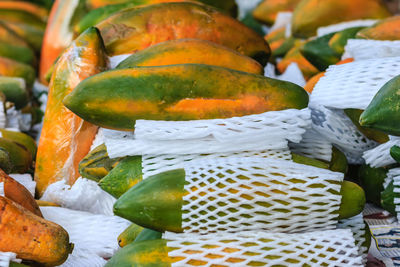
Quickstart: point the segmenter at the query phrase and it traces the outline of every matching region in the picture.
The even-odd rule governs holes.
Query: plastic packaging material
[[[375,95],[384,84],[396,76],[400,74],[400,57],[393,57],[391,58],[381,58],[358,61],[340,65],[331,65],[327,70],[325,74],[316,85],[310,98],[310,106],[320,105],[333,108],[342,109],[352,108],[365,110]]]
[[[213,266],[213,265],[234,267],[245,266],[255,262],[260,263],[260,266],[299,266],[310,265],[317,266],[362,266],[362,260],[358,253],[352,233],[349,229],[344,230],[335,230],[297,234],[270,233],[261,231],[255,232],[245,232],[238,234],[221,233],[203,236],[192,234],[181,234],[167,233],[163,236],[167,241],[167,247],[173,249],[167,253],[169,257],[179,260],[171,265],[172,267],[193,266],[190,262],[203,262],[205,266]]]
[[[24,186],[32,195],[33,197],[35,194],[35,190],[36,184],[37,183],[32,180],[32,176],[29,174],[9,174],[10,178],[11,177]]]
[[[219,158],[217,159],[206,159],[190,161],[185,164],[186,182],[184,188],[187,193],[183,196],[182,219],[182,228],[187,232],[205,233],[219,231],[233,232],[264,229],[271,232],[283,232],[290,233],[335,228],[337,221],[337,214],[341,200],[340,189],[344,174],[287,161],[262,158]]]
[[[372,167],[376,167],[376,168],[385,166],[396,163],[396,161],[391,157],[390,152],[391,147],[395,145],[400,145],[400,137],[398,137],[390,136],[390,140],[389,141],[363,153],[363,159],[364,157],[366,163]]]
[[[108,153],[111,158],[132,155],[189,154],[228,153],[246,151],[259,151],[271,149],[278,149],[287,148],[288,141],[296,142],[300,142],[302,135],[310,125],[310,113],[308,109],[298,110],[290,109],[289,110],[266,112],[261,114],[225,119],[204,120],[192,121],[178,121],[174,122],[166,121],[150,121],[140,120],[136,122],[135,129],[135,133],[106,130],[103,131]]]
[[[21,262],[21,260],[16,258],[16,254],[11,252],[0,252],[0,267],[9,267],[10,261],[16,262],[19,263]]]
[[[390,169],[387,174],[387,177],[384,182],[384,189],[385,187],[385,190],[389,183],[393,181],[394,188],[393,192],[397,194],[397,196],[400,192],[400,168],[392,168],[394,169]],[[400,198],[396,197],[394,197],[394,203],[396,207],[395,209],[397,216],[397,220],[400,221]]]
[[[90,212],[96,214],[113,215],[113,204],[115,203],[116,199],[101,189],[94,181],[83,178],[79,178],[72,187],[63,181],[56,182],[50,185],[42,196],[41,200],[52,202],[71,209]]]
[[[4,104],[5,104],[4,102],[0,101],[0,128],[6,128],[7,126],[7,117]]]
[[[318,28],[317,31],[317,36],[319,37],[332,33],[355,27],[361,27],[366,26],[364,27],[369,27],[375,24],[379,20],[366,19],[368,20],[358,20],[343,22],[336,24],[331,25]]]
[[[63,263],[60,267],[75,267],[82,266],[99,267],[103,267],[108,262],[103,258],[101,257],[89,250],[75,245],[72,254],[68,257],[67,261]]]
[[[364,151],[372,149],[379,144],[374,141],[370,140],[364,136],[344,113],[343,110],[327,108],[321,105],[310,107],[311,111],[312,125],[313,129],[319,133],[332,143],[338,146],[345,154],[350,164],[360,164],[363,162],[362,155]]]
[[[308,129],[303,135],[303,137],[300,143],[289,143],[290,150],[293,152],[304,156],[313,158],[330,162],[332,157],[332,143],[325,138],[319,133],[312,129]]]
[[[344,59],[349,58],[353,58],[357,61],[371,59],[393,57],[400,57],[400,41],[387,41],[375,40],[353,39],[349,39],[345,48],[345,52],[342,58]]]
[[[271,32],[277,29],[285,27],[286,29],[290,26],[293,12],[279,12],[276,17],[274,24],[271,27],[269,31]],[[286,37],[290,37],[291,32],[289,31],[287,31],[288,35],[286,35]]]
[[[116,216],[111,216],[99,215],[57,207],[41,207],[41,210],[45,219],[56,223],[63,227],[68,233],[71,241],[78,249],[83,248],[91,253],[104,258],[109,258],[119,249],[117,238],[120,233],[131,224],[129,221]],[[74,265],[77,266],[93,266],[91,265]]]
[[[4,191],[4,182],[1,182],[0,185],[0,196],[5,196]]]
[[[109,58],[110,65],[110,69],[115,69],[119,64],[120,63],[133,54],[124,54],[122,55],[118,55],[110,57]]]
[[[275,72],[275,67],[271,64],[269,62],[265,68],[265,76],[268,77],[272,78],[291,82],[303,87],[306,83],[306,81],[297,63],[292,62],[286,69],[284,73],[280,75],[276,75]]]

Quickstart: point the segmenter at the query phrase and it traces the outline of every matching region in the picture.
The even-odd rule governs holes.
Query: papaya
[[[395,199],[400,198],[400,193],[396,192],[394,184],[394,181],[391,181],[387,186],[381,193],[381,201],[380,206],[384,209],[389,212],[394,216],[397,216],[396,206]]]
[[[391,16],[391,14],[382,0],[354,0],[350,1],[346,0],[303,0],[294,9],[292,21],[292,36],[299,38],[306,38],[315,36],[318,28],[347,21],[365,19],[382,19]]]
[[[0,182],[4,183],[4,196],[17,203],[34,214],[38,216],[43,217],[38,205],[33,197],[29,191],[21,184],[8,175],[2,170],[0,168]]]
[[[14,60],[2,57],[0,57],[0,76],[15,77],[23,78],[25,81],[28,88],[28,89],[32,88],[36,75],[35,69],[33,68],[29,65],[22,63],[18,62]]]
[[[36,63],[36,57],[33,50],[29,47],[25,46],[20,46],[16,44],[15,45],[12,43],[0,40],[0,57],[4,57],[7,58],[23,63],[31,65],[35,65]]]
[[[124,54],[133,53],[155,44],[168,40],[190,38],[206,40],[228,47],[242,54],[253,58],[264,66],[268,59],[270,52],[268,45],[261,36],[240,22],[229,16],[224,14],[213,8],[202,4],[198,4],[190,2],[173,2],[150,5],[140,8],[132,8],[121,11],[108,18],[97,25],[104,40],[108,54],[112,56]]]
[[[267,25],[273,25],[279,12],[292,12],[301,0],[263,0],[253,11],[253,17],[257,20]]]
[[[60,205],[53,202],[46,201],[40,200],[36,200],[36,204],[37,202],[38,206],[42,207],[40,206],[48,206],[57,207],[61,207]]]
[[[265,35],[265,32],[263,28],[263,25],[259,23],[259,22],[254,19],[251,13],[246,13],[244,17],[240,19],[241,22],[248,27],[252,29],[256,32],[261,35]]]
[[[132,187],[138,183],[142,180],[142,156],[131,156],[123,159],[103,178],[100,180],[99,185],[102,189],[116,198],[118,198]]]
[[[387,142],[388,140],[389,142],[389,136],[381,131],[363,127],[359,124],[359,120],[361,115],[363,112],[363,110],[357,109],[345,109],[344,112],[351,120],[360,132],[362,133],[368,138],[382,144]]]
[[[40,28],[35,27],[31,25],[23,23],[13,23],[4,21],[0,21],[0,25],[1,24],[9,29],[13,31],[26,41],[35,51],[37,53],[39,53],[42,45],[42,41],[44,34],[44,30]],[[35,59],[35,64],[36,62],[36,57]]]
[[[33,14],[25,10],[16,8],[9,6],[8,8],[1,5],[1,0],[0,3],[0,16],[1,20],[16,23],[22,23],[31,25],[40,29],[45,29],[46,25],[45,21]]]
[[[63,100],[64,105],[73,112],[85,120],[103,127],[124,130],[133,130],[136,119],[165,120],[185,120],[223,118],[246,115],[290,108],[301,109],[307,107],[308,95],[302,88],[292,83],[273,79],[262,76],[215,66],[196,64],[176,65],[152,67],[140,67],[107,71],[93,76],[83,81],[68,95]]]
[[[83,158],[79,164],[78,170],[82,177],[93,180],[98,182],[110,172],[119,162],[122,158],[112,158],[114,159],[109,158],[105,144],[102,144],[95,148],[91,151]]]
[[[4,42],[8,42],[17,46],[29,47],[28,46],[28,45],[26,42],[26,41],[13,31],[5,26],[4,24],[0,23],[0,41]],[[0,4],[2,3],[1,1]]]
[[[355,183],[346,180],[343,181],[340,194],[342,195],[342,197],[339,214],[339,220],[353,217],[359,214],[363,211],[366,201],[365,192],[360,186]]]
[[[0,128],[0,132],[3,139],[4,138],[10,140],[22,146],[28,150],[31,154],[33,160],[36,156],[37,147],[36,142],[33,138],[26,134],[20,132],[12,131]]]
[[[49,184],[62,179],[72,185],[79,176],[78,167],[79,163],[88,153],[98,129],[97,127],[80,119],[62,105],[62,100],[67,94],[73,90],[80,81],[90,76],[105,70],[108,64],[101,38],[98,31],[94,28],[90,28],[77,38],[58,60],[50,83],[48,99],[38,150],[36,162],[35,179],[37,186],[38,193],[41,195]]]
[[[11,172],[14,173],[25,173],[31,168],[32,162],[32,157],[28,150],[22,146],[8,139],[4,138],[0,138],[0,148],[1,148],[7,151],[9,155],[12,167]]]
[[[312,166],[319,168],[325,169],[329,169],[329,163],[327,163],[323,161],[300,155],[295,153],[291,153],[292,158],[292,162],[293,161],[297,163]]]
[[[10,173],[13,167],[10,157],[9,153],[4,149],[2,148],[0,148],[0,169],[1,169],[8,174]]]
[[[0,92],[4,94],[6,98],[7,101],[10,102],[14,103],[16,109],[20,109],[27,105],[29,101],[29,95],[28,91],[26,87],[25,80],[21,78],[0,76]]]
[[[139,66],[157,66],[181,64],[204,64],[224,67],[250,73],[259,74],[263,75],[264,69],[258,62],[248,57],[242,55],[235,51],[217,44],[207,41],[195,39],[179,39],[164,42],[151,46],[132,55],[120,63],[117,67],[117,69],[129,68]]]
[[[391,157],[398,163],[400,163],[400,147],[396,145],[392,147],[391,146],[390,153]]]
[[[334,146],[332,146],[332,155],[331,160],[332,161],[328,162],[321,160],[308,157],[294,153],[291,153],[292,157],[292,161],[301,164],[317,167],[317,168],[328,169],[332,171],[346,173],[348,169],[348,164],[347,159],[343,152],[342,152]]]
[[[333,51],[334,51],[338,54],[342,55],[345,51],[345,46],[346,46],[349,39],[354,39],[359,31],[365,28],[366,27],[353,27],[338,32],[334,34],[332,38],[329,41],[329,45]]]
[[[379,206],[381,205],[381,193],[384,189],[384,181],[387,176],[388,169],[384,168],[374,168],[365,164],[360,166],[358,173],[358,177],[360,178],[361,184],[365,192],[367,201]]]
[[[361,39],[384,40],[400,40],[400,34],[399,30],[400,26],[400,16],[393,16],[378,22],[374,25],[370,27],[366,28],[362,30],[357,33],[356,37]]]
[[[162,238],[162,233],[157,231],[155,231],[151,229],[147,229],[145,228],[140,232],[134,241],[134,242],[138,242],[148,240],[156,240]]]
[[[286,32],[286,28],[284,26],[283,28],[279,28],[270,32],[264,37],[265,39],[268,43],[270,47],[271,51],[271,55],[272,59],[280,57],[284,57],[289,50],[296,44],[296,40],[294,38],[290,37],[287,38],[285,32]]]
[[[44,8],[33,3],[31,3],[24,1],[0,1],[0,9],[5,9],[20,10],[28,13],[40,19],[41,21],[46,22],[47,20],[48,14],[48,10]]]
[[[20,263],[14,262],[10,262],[9,265],[9,267],[28,267],[30,266]]]
[[[16,253],[18,258],[25,260],[29,260],[37,262],[47,266],[57,266],[62,264],[73,250],[73,246],[69,241],[68,233],[60,226],[52,222],[46,220],[36,215],[9,199],[5,197],[0,196],[0,251],[7,251]]]
[[[120,247],[124,247],[129,244],[133,242],[134,242],[137,237],[142,231],[144,228],[135,224],[132,224],[122,232],[118,237],[118,243]]]
[[[379,130],[387,134],[394,135],[400,135],[400,114],[398,111],[400,107],[400,96],[398,93],[400,86],[400,75],[395,77],[386,83],[377,93],[374,97],[371,102],[361,115],[359,121],[361,126]]]

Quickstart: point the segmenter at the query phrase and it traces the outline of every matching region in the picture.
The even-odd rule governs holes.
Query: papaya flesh
[[[294,9],[301,0],[263,0],[253,11],[253,17],[257,20],[267,25],[273,25],[279,12],[285,12],[293,11]]]
[[[400,40],[400,16],[394,16],[380,21],[371,27],[364,29],[357,33],[356,37],[359,38],[363,39],[382,40]]]
[[[63,101],[65,106],[83,119],[102,127],[126,130],[133,130],[136,119],[165,120],[186,120],[224,118],[293,108],[298,109],[306,108],[308,101],[308,95],[302,88],[292,83],[273,79],[258,75],[246,73],[215,66],[196,64],[183,64],[179,65],[152,67],[138,67],[134,68],[108,71],[93,76],[80,83]]]
[[[151,5],[140,8],[134,8],[121,11],[108,18],[97,25],[100,31],[105,43],[107,51],[110,56],[133,53],[155,44],[168,40],[190,38],[206,40],[228,47],[244,55],[251,57],[264,66],[268,59],[270,52],[268,45],[262,37],[254,31],[238,21],[229,16],[224,14],[213,8],[205,5],[187,2],[163,3]]]
[[[142,231],[144,228],[135,224],[132,224],[122,232],[118,237],[118,243],[120,247],[124,247],[129,244],[133,242],[134,242],[137,237]]]
[[[382,19],[391,16],[391,14],[382,0],[354,0],[350,1],[346,0],[303,0],[294,9],[292,21],[292,33],[294,37],[305,38],[315,36],[318,28],[347,21],[363,19]]]
[[[25,260],[31,260],[49,266],[57,266],[62,264],[73,250],[73,246],[69,241],[68,233],[60,226],[54,223],[37,216],[11,200],[5,197],[0,196],[0,251],[7,251],[16,253],[18,258]]]
[[[88,77],[107,69],[108,62],[104,51],[104,47],[100,36],[98,32],[95,28],[90,28],[77,38],[58,60],[50,83],[48,99],[37,155],[35,177],[38,193],[42,194],[48,185],[56,181],[64,179],[72,185],[79,176],[78,167],[79,163],[88,153],[98,129],[97,127],[84,121],[65,108],[62,103],[62,99],[75,88],[78,83]]]
[[[33,68],[29,65],[22,63],[18,62],[14,60],[2,57],[0,57],[0,75],[2,76],[23,78],[25,81],[28,88],[28,89],[32,88],[36,75],[34,68]]]
[[[136,66],[157,66],[181,64],[203,64],[219,66],[255,74],[264,74],[264,68],[256,61],[233,50],[211,42],[197,39],[179,39],[164,42],[151,46],[132,55],[120,63],[117,67],[118,69],[135,67]]]

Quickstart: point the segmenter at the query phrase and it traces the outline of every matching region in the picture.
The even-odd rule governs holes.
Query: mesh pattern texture
[[[299,110],[290,109],[292,110],[275,111],[254,115],[224,119],[189,121],[154,121],[140,120],[136,122],[135,129],[135,133],[106,130],[103,131],[108,153],[111,158],[132,155],[143,155],[148,154],[152,155],[167,154],[198,154],[235,152],[286,148],[289,141],[296,142],[300,142],[302,135],[311,123],[309,109]]]
[[[364,157],[366,163],[372,167],[383,167],[392,164],[396,163],[396,161],[391,157],[390,152],[391,147],[395,145],[400,145],[400,138],[391,136],[389,141],[363,153],[363,159]]]
[[[373,25],[379,20],[366,19],[368,20],[356,20],[338,23],[339,24],[333,24],[328,26],[320,27],[317,30],[317,35],[318,37],[343,30],[354,27],[361,27],[363,26],[368,27]]]
[[[390,58],[382,58],[358,61],[341,65],[331,65],[327,70],[324,77],[321,78],[315,87],[310,98],[310,106],[321,105],[334,108],[343,109],[349,108],[364,109],[367,107],[375,95],[384,84],[394,77],[400,74],[400,57],[394,57]]]
[[[173,251],[168,252],[168,256],[177,261],[171,264],[172,267],[193,266],[197,263],[202,263],[202,266],[223,266],[230,267],[253,266],[362,266],[361,259],[358,253],[351,231],[347,230],[334,230],[319,232],[314,232],[299,234],[290,234],[259,232],[243,232],[239,234],[235,234],[221,233],[209,235],[178,234],[166,233],[164,237],[167,241],[167,247]]]
[[[337,221],[337,213],[341,200],[340,189],[344,174],[287,161],[262,158],[220,158],[191,161],[185,165],[186,181],[184,188],[187,193],[183,198],[182,217],[182,227],[185,232],[194,232],[205,233],[219,231],[233,232],[264,229],[273,232],[299,232],[320,229],[332,229],[336,227]]]
[[[74,245],[74,249],[72,253],[73,254],[70,254],[68,258],[60,267],[102,267],[106,265],[107,261],[103,258],[99,256],[91,251],[85,248]]]
[[[20,263],[21,261],[21,260],[16,258],[16,254],[11,252],[0,252],[0,267],[9,267],[10,261],[16,262]]]
[[[0,100],[0,128],[6,128],[7,124],[7,118],[4,107],[4,102],[1,102]]]
[[[393,57],[400,57],[400,41],[389,41],[373,40],[353,39],[349,39],[345,47],[345,52],[342,57],[343,59],[350,58],[354,58],[356,61],[363,60],[380,58]]]
[[[305,133],[300,143],[294,143],[290,142],[289,145],[291,151],[298,154],[308,157],[323,160],[330,162],[332,157],[332,143],[329,141],[319,133],[312,129],[308,129]]]
[[[4,191],[4,182],[1,182],[0,185],[0,196],[4,196],[3,197],[5,196]]]
[[[388,181],[393,181],[394,188],[394,192],[398,194],[400,193],[400,168],[393,168],[395,169],[390,169],[387,175]],[[396,206],[395,210],[397,215],[397,220],[400,221],[400,198],[396,197],[394,199],[394,203]]]

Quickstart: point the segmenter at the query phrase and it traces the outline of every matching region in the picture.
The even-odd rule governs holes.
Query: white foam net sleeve
[[[90,150],[91,151],[100,145],[104,143],[104,139],[103,128],[99,128],[99,129],[92,143]]]
[[[329,141],[338,146],[345,154],[350,164],[359,164],[363,163],[362,155],[364,151],[372,149],[379,144],[369,139],[362,134],[353,123],[345,114],[343,110],[327,108],[321,105],[310,107],[311,111],[312,125],[313,129],[322,135]]]
[[[366,229],[366,225],[363,219],[363,216],[364,215],[360,214],[353,217],[346,219],[340,220],[337,226],[338,229],[350,229],[352,232],[355,240],[355,244],[358,248],[359,255],[362,257],[363,263],[365,266],[367,259],[368,249],[365,245],[364,247],[363,245],[366,240],[365,237],[366,231],[369,231],[369,229]]]
[[[119,248],[117,240],[119,234],[125,230],[131,223],[124,219],[117,216],[109,216],[79,211],[57,207],[40,207],[41,210],[45,219],[58,224],[64,228],[68,233],[70,238],[70,242],[74,243],[79,248],[84,248],[92,253],[105,258],[111,257]],[[85,265],[76,265],[80,267]]]
[[[60,267],[78,267],[82,266],[98,267],[102,267],[106,265],[107,261],[103,258],[85,248],[79,247],[75,244],[72,254],[70,254],[68,258]]]
[[[286,148],[289,141],[296,142],[300,142],[302,134],[309,128],[311,123],[309,109],[299,110],[292,109],[288,110],[267,112],[262,114],[253,115],[223,119],[188,121],[159,121],[137,120],[135,127],[135,133],[109,130],[103,130],[107,150],[110,158],[132,155],[138,155],[151,154],[155,155],[164,154],[197,154],[235,152]]]
[[[293,14],[292,12],[278,12],[278,15],[277,13],[276,18],[274,24],[271,26],[270,31],[272,31],[285,27],[285,28],[291,24],[291,22]],[[286,37],[290,37],[290,34],[289,36]]]
[[[389,141],[378,146],[370,150],[364,152],[363,155],[363,159],[364,157],[366,163],[372,167],[383,167],[392,164],[396,163],[396,161],[391,157],[390,152],[391,147],[395,145],[400,146],[400,138],[391,136]]]
[[[197,263],[202,263],[202,266],[223,266],[230,267],[255,266],[362,266],[361,259],[357,254],[357,249],[354,243],[354,239],[350,230],[334,230],[319,232],[314,232],[299,234],[289,234],[260,232],[245,232],[238,234],[220,233],[209,235],[177,234],[171,233],[167,233],[163,236],[167,241],[167,245],[170,250],[168,256],[177,261],[171,264],[171,267],[193,266]]]
[[[48,186],[41,199],[45,201],[49,201],[71,209],[85,211],[97,214],[113,215],[113,206],[116,200],[115,198],[100,188],[96,182],[83,178],[78,178],[72,187],[64,182],[66,181],[58,181]]]
[[[356,20],[338,23],[339,24],[333,24],[328,26],[320,27],[317,30],[317,36],[319,37],[332,33],[355,27],[369,27],[375,24],[379,20],[375,20],[370,19],[366,20]]]
[[[23,185],[31,194],[33,197],[35,194],[36,183],[37,182],[33,181],[31,174],[10,174],[8,175],[19,183]]]
[[[120,55],[109,57],[110,69],[115,69],[117,66],[118,65],[127,58],[133,54],[122,54],[124,55]]]
[[[19,263],[21,262],[21,260],[16,258],[16,254],[11,252],[1,252],[0,250],[0,267],[9,267],[10,261],[16,262]]]
[[[332,143],[329,141],[319,133],[312,129],[308,129],[303,135],[302,141],[299,143],[289,143],[290,150],[295,153],[308,157],[323,160],[330,162],[332,157]]]
[[[342,59],[353,58],[357,61],[362,60],[381,58],[392,57],[400,57],[400,41],[389,41],[375,40],[353,39],[349,39],[345,48],[345,52],[342,57]]]
[[[0,196],[4,196],[3,197],[5,196],[4,189],[4,182],[0,182]]]
[[[393,168],[388,171],[387,178],[388,182],[393,181],[394,189],[394,193],[400,194],[400,168]],[[396,197],[394,199],[394,203],[396,206],[395,210],[397,215],[397,219],[399,222],[400,218],[400,198]]]
[[[248,152],[228,153],[198,154],[174,155],[146,155],[142,156],[142,162],[143,178],[145,179],[153,175],[170,170],[181,168],[184,168],[184,163],[194,160],[207,158],[208,159],[224,158],[235,157],[255,157],[288,160],[292,159],[290,151],[288,148],[284,149],[275,150],[255,151]]]
[[[235,2],[237,3],[239,11],[239,18],[243,18],[246,14],[247,13],[252,11],[262,0],[236,0]]]
[[[182,228],[187,232],[194,232],[203,233],[221,231],[233,232],[262,229],[274,232],[299,232],[320,229],[332,229],[336,227],[337,221],[337,213],[341,200],[340,190],[343,174],[296,163],[289,161],[264,158],[218,158],[190,161],[185,164],[186,182],[184,188],[187,193],[183,198],[182,217]]]
[[[0,101],[0,128],[6,128],[7,124],[7,118],[5,110],[4,102]]]
[[[276,73],[276,69],[274,65],[270,63],[268,63],[264,69],[266,78],[267,77],[282,80],[291,82],[296,84],[302,87],[304,87],[306,83],[306,81],[297,63],[293,62],[286,68],[285,72],[280,75]]]
[[[321,105],[334,108],[343,109],[349,108],[364,109],[369,105],[375,95],[383,85],[394,77],[400,74],[400,57],[394,57],[390,58],[382,58],[357,61],[340,65],[331,65],[327,70],[324,77],[322,77],[316,85],[310,97],[310,106]]]

